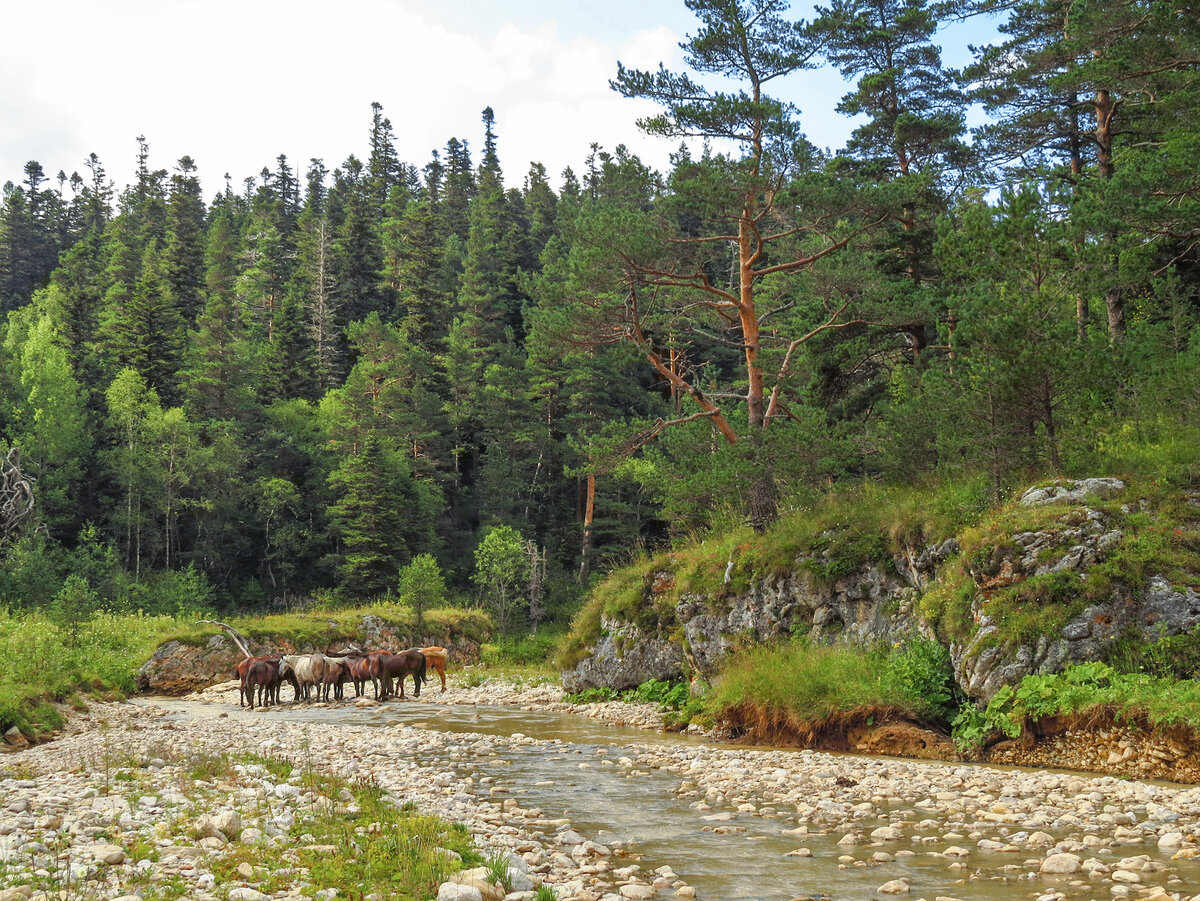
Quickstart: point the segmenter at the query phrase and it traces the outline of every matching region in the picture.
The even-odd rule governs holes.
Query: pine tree
[[[156,239],[151,239],[143,255],[140,273],[132,290],[120,283],[108,292],[101,330],[101,340],[106,353],[116,369],[133,368],[160,397],[175,398],[177,391],[177,377],[183,349],[184,323],[172,296],[167,276],[165,257]]]
[[[344,205],[344,218],[333,242],[333,270],[335,277],[333,296],[344,323],[364,319],[369,313],[386,309],[380,290],[379,275],[382,265],[377,228],[378,219],[372,205],[371,185],[364,176],[362,164],[352,156],[346,162],[346,175],[341,194]]]
[[[189,156],[179,159],[178,172],[170,179],[172,187],[168,209],[167,241],[165,247],[167,280],[181,316],[189,323],[195,320],[204,303],[203,293],[205,282],[204,240],[205,212],[194,162]]]
[[[42,187],[45,177],[41,164],[31,160],[25,167],[26,179],[22,186],[6,190],[0,215],[0,310],[16,309],[28,303],[36,289],[45,284],[57,261],[59,246],[57,212],[59,205],[55,193]]]

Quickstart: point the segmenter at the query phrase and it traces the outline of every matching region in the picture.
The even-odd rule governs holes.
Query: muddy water
[[[567,817],[581,834],[605,844],[631,842],[645,873],[666,864],[698,890],[701,899],[779,901],[821,893],[838,900],[877,897],[876,889],[885,882],[902,877],[912,882],[912,898],[945,896],[982,901],[1035,897],[1053,888],[1072,901],[1109,896],[1110,883],[1080,878],[1073,887],[1064,880],[1019,878],[1039,867],[1029,852],[992,854],[977,851],[973,841],[959,841],[973,852],[964,864],[929,854],[944,849],[945,816],[921,825],[927,814],[917,809],[906,815],[905,841],[846,848],[837,844],[846,829],[821,834],[819,826],[806,836],[784,833],[799,825],[792,809],[743,811],[733,820],[704,819],[736,810],[731,806],[697,810],[681,788],[681,776],[654,765],[668,752],[747,757],[744,749],[734,750],[693,738],[614,726],[587,717],[504,707],[434,705],[411,701],[363,710],[347,706],[322,709],[282,707],[252,715],[227,705],[156,699],[154,703],[183,716],[230,712],[231,716],[254,717],[263,725],[272,720],[390,726],[405,724],[448,732],[445,757],[437,763],[484,782],[479,789],[507,791],[492,800],[515,797],[522,808],[539,807],[548,818]],[[494,755],[478,756],[470,750],[480,735],[524,735],[538,741],[528,744],[496,743]],[[1186,885],[1200,886],[1200,867],[1190,861],[1172,861]],[[1167,861],[1150,843],[1120,850],[1105,861],[1126,855],[1145,854]],[[811,850],[812,857],[786,857],[785,853],[801,847]],[[875,851],[899,856],[892,861],[873,862]],[[884,820],[863,823],[867,831],[888,821]],[[884,816],[896,808],[878,804]]]

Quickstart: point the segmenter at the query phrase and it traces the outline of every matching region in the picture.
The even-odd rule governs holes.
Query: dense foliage
[[[1200,412],[1200,130],[1200,20],[1183,0],[1017,0],[1003,5],[1003,39],[963,73],[945,68],[934,40],[940,8],[921,0],[839,0],[797,26],[779,0],[688,0],[699,26],[683,45],[690,72],[618,70],[613,87],[662,106],[643,126],[667,137],[703,136],[712,143],[679,147],[668,172],[654,172],[624,147],[593,151],[557,182],[536,162],[516,184],[500,170],[495,116],[484,110],[482,153],[454,137],[423,166],[398,159],[391,123],[374,103],[365,146],[332,170],[316,159],[302,173],[283,155],[241,185],[202,186],[194,159],[157,169],[142,138],[130,184],[118,194],[99,159],[50,181],[37,161],[5,188],[0,213],[0,433],[35,482],[35,518],[0,549],[0,605],[44,608],[68,625],[73,608],[173,613],[198,604],[243,608],[331,589],[352,600],[401,593],[419,613],[454,596],[488,605],[505,627],[556,617],[596,569],[683,536],[749,524],[757,530],[839,481],[980,484],[995,498],[1029,472],[1082,473],[1142,442],[1166,442]],[[803,135],[801,112],[768,92],[826,60],[854,82],[839,108],[860,123],[841,151],[821,151]],[[985,106],[991,122],[969,134],[962,115],[969,101]]]

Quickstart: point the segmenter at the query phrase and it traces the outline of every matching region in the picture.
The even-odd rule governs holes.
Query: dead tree
[[[0,471],[0,543],[6,543],[17,535],[32,517],[35,505],[34,488],[35,479],[23,473],[20,464],[20,452],[18,447],[14,446],[8,452]]]

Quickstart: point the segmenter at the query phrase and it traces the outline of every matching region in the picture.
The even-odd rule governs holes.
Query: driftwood
[[[32,515],[35,504],[33,485],[36,480],[22,472],[20,465],[20,450],[14,445],[8,452],[0,469],[0,541],[6,541],[17,534]]]
[[[230,626],[222,622],[211,620],[199,620],[194,624],[213,624],[226,630],[229,634],[231,638],[247,659],[251,658],[252,656],[243,642],[240,635]]]

